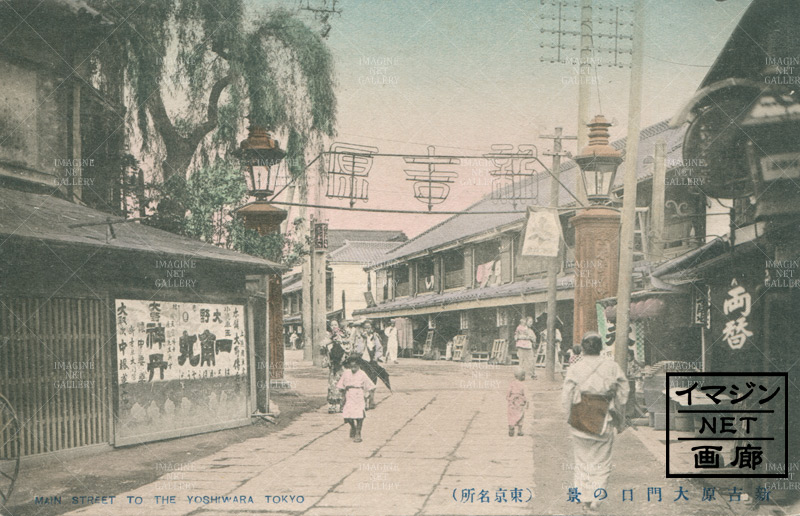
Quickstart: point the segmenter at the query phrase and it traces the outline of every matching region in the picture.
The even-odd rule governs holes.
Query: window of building
[[[398,297],[406,296],[410,295],[410,273],[408,265],[399,265],[393,269],[395,288],[395,296]]]
[[[435,287],[434,264],[433,259],[424,259],[417,262],[417,292],[420,293],[433,292]]]
[[[464,250],[455,250],[453,251],[445,252],[442,257],[443,263],[444,287],[445,289],[461,287],[465,285],[464,264]]]

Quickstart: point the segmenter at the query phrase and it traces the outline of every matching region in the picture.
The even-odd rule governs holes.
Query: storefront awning
[[[438,294],[425,294],[414,297],[405,297],[353,312],[354,316],[365,316],[369,318],[379,318],[420,315],[469,309],[507,306],[546,301],[547,278],[540,278],[531,280],[514,282],[506,284],[481,288],[462,289]],[[558,279],[558,300],[573,299],[573,276],[569,275]]]

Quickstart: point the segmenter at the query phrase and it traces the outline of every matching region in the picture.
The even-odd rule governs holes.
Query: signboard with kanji
[[[118,384],[145,383],[183,379],[193,379],[243,375],[247,374],[246,361],[246,345],[243,306],[235,305],[162,302],[156,301],[116,300],[117,322],[116,327]]]
[[[166,438],[233,426],[247,420],[248,364],[246,325],[243,305],[170,302],[166,301],[117,299],[115,303],[116,321],[116,377],[119,395],[118,423],[115,427],[115,444],[119,445]]]
[[[314,225],[314,248],[317,250],[324,250],[328,248],[328,223],[318,223]]]
[[[711,362],[716,370],[758,370],[763,364],[763,345],[760,326],[762,321],[763,301],[758,290],[763,273],[757,274],[733,268],[718,275],[711,285],[707,317],[710,321],[709,341],[715,344],[710,346]]]

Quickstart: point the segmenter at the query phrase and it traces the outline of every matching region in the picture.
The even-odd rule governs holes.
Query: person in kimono
[[[624,414],[629,391],[628,380],[619,365],[612,360],[599,357],[603,346],[602,339],[597,332],[587,332],[581,341],[582,359],[574,363],[568,368],[562,391],[562,404],[568,416],[573,405],[581,402],[581,396],[586,394],[603,396],[609,400],[608,411],[599,434],[593,434],[571,427],[575,465],[574,470],[574,486],[582,493],[593,493],[598,489],[606,489],[609,475],[612,469],[612,453],[614,440],[617,430],[612,421],[612,414]],[[600,503],[599,499],[586,503],[589,512],[596,512]]]
[[[378,363],[383,357],[383,348],[380,337],[374,330],[370,321],[363,322],[361,333],[355,342],[355,347],[354,351],[363,359],[362,367],[366,369],[365,373],[375,382],[378,376],[386,376],[385,371]],[[368,401],[367,406],[367,410],[375,408],[374,397],[374,392],[371,392]]]
[[[525,392],[524,380],[526,375],[524,369],[518,367],[514,374],[515,379],[511,382],[507,396],[507,404],[508,428],[509,436],[513,436],[516,428],[518,437],[523,435],[522,426],[526,408],[528,404]]]
[[[360,368],[358,356],[352,355],[345,362],[346,368],[338,382],[337,387],[343,392],[344,404],[342,411],[344,421],[350,425],[350,437],[355,442],[362,442],[361,433],[366,410],[366,399],[376,386]]]
[[[389,326],[384,331],[387,338],[386,362],[388,363],[390,359],[394,364],[398,364],[398,337],[394,318],[389,322]]]
[[[535,370],[535,364],[534,343],[537,339],[534,331],[530,326],[533,322],[532,318],[521,318],[514,335],[517,354],[519,360],[519,364],[527,374],[530,374],[532,379],[536,379]]]
[[[331,413],[341,412],[341,406],[342,400],[340,391],[337,385],[340,378],[343,373],[343,361],[346,355],[349,344],[347,343],[348,335],[346,331],[341,328],[337,320],[331,320],[328,336],[328,341],[322,349],[328,358],[329,375],[328,382],[328,391],[327,400],[329,404],[328,412]]]

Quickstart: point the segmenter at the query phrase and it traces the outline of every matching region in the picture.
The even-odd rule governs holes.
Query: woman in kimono
[[[581,403],[582,395],[604,396],[609,401],[608,410],[597,435],[571,427],[575,462],[574,475],[574,486],[582,493],[590,495],[597,489],[606,489],[608,478],[612,468],[612,452],[614,440],[617,430],[612,421],[612,414],[624,414],[629,391],[628,382],[617,362],[599,357],[603,345],[600,335],[594,332],[586,332],[581,343],[583,358],[568,368],[562,392],[562,404],[569,415],[573,404]],[[588,511],[597,511],[599,500],[586,502]]]
[[[329,339],[327,345],[322,349],[325,349],[328,357],[329,375],[327,400],[329,404],[328,413],[334,413],[341,412],[342,397],[337,384],[343,373],[343,360],[346,355],[346,350],[349,346],[347,341],[348,335],[346,331],[340,328],[338,321],[332,320],[330,323]]]
[[[358,356],[352,355],[345,361],[345,369],[336,386],[343,392],[344,404],[342,412],[345,422],[350,425],[350,437],[355,442],[362,442],[361,434],[366,408],[366,399],[376,386],[360,368],[360,360]]]

